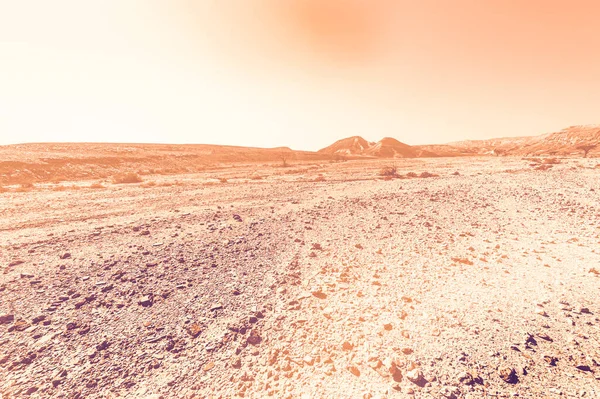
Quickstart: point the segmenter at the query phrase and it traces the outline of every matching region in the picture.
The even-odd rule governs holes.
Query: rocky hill
[[[358,136],[340,140],[330,146],[318,151],[325,154],[339,154],[385,158],[451,157],[460,156],[490,155],[503,156],[507,155],[524,156],[557,155],[562,156],[573,155],[600,156],[600,125],[583,125],[569,127],[558,132],[536,136],[510,137],[496,138],[484,140],[468,140],[443,144],[423,145],[411,146],[392,138],[385,138],[376,143],[371,143]]]
[[[318,151],[319,153],[333,155],[364,155],[366,151],[372,147],[373,143],[369,143],[368,141],[363,138],[359,136],[354,136],[343,139],[337,141],[331,145]]]
[[[511,137],[483,140],[473,140],[450,143],[449,145],[466,153],[481,155],[565,155],[583,155],[584,153],[582,146],[590,145],[592,146],[600,144],[600,125],[584,125],[582,126],[572,126],[555,133],[546,134],[537,136],[525,137]],[[600,147],[591,149],[588,156],[596,156],[600,151]]]

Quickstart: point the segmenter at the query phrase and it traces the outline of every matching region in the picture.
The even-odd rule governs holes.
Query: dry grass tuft
[[[113,179],[114,184],[128,184],[141,183],[143,180],[140,175],[134,172],[127,172],[129,173],[125,173],[114,176]]]
[[[145,188],[149,188],[157,186],[156,182],[154,181],[149,181],[142,184],[141,183],[141,187]]]
[[[559,164],[562,162],[559,159],[555,158],[545,158],[544,160],[543,158],[542,164],[550,165]]]

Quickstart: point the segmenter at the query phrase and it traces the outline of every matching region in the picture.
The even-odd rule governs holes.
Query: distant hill
[[[339,140],[331,145],[316,152],[293,150],[287,147],[264,148],[195,144],[184,145],[166,144],[70,143],[36,143],[0,146],[0,185],[34,182],[50,182],[106,178],[123,171],[133,171],[143,174],[171,174],[194,173],[225,165],[241,163],[266,162],[287,165],[302,161],[327,161],[342,158],[412,158],[478,156],[566,156],[570,155],[583,156],[585,152],[582,146],[590,145],[589,157],[600,157],[600,125],[570,126],[556,133],[526,137],[509,137],[484,140],[470,140],[444,144],[410,146],[388,136],[377,142],[369,142],[359,135]]]
[[[376,143],[371,143],[360,137],[356,136],[340,140],[318,152],[327,154],[349,154],[357,156],[383,158],[407,158],[493,155],[500,156],[512,155],[519,156],[583,155],[585,151],[580,147],[598,145],[590,150],[588,156],[600,156],[600,125],[584,125],[582,126],[572,126],[555,133],[533,136],[496,138],[485,140],[470,140],[441,144],[411,146],[389,137],[383,139]]]
[[[333,155],[347,155],[371,157],[386,158],[415,158],[421,156],[435,156],[435,154],[411,146],[392,138],[387,137],[375,143],[370,142],[359,136],[354,136],[345,139],[339,140],[329,146],[318,151],[319,153]]]
[[[583,150],[577,147],[584,145],[599,145],[599,147],[591,150],[588,156],[594,156],[600,154],[600,125],[585,125],[583,126],[572,126],[555,133],[546,134],[537,136],[521,137],[511,137],[483,140],[475,140],[450,143],[448,145],[467,152],[477,155],[571,155],[583,154]]]
[[[366,150],[367,150],[373,145],[363,138],[359,136],[353,136],[348,138],[342,139],[337,141],[331,145],[318,151],[318,153],[333,155],[364,155]]]

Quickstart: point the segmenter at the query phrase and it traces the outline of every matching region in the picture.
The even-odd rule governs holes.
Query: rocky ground
[[[385,161],[362,161],[277,168],[262,165],[228,168],[206,174],[156,177],[156,181],[125,185],[73,183],[0,193],[0,394],[1,398],[232,398],[478,398],[487,396],[537,398],[572,397],[595,398],[600,396],[600,211],[598,169],[593,159],[563,159],[554,164],[509,157],[397,161],[399,179],[377,176]]]

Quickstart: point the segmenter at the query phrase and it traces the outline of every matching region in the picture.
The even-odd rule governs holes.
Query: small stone
[[[13,322],[14,320],[14,314],[0,314],[0,324],[9,324]]]
[[[499,369],[498,373],[501,379],[508,383],[512,384],[516,384],[518,382],[518,378],[516,372],[514,368],[504,367],[506,368],[503,368]]]
[[[314,358],[308,355],[303,358],[304,363],[310,366],[314,365],[315,360],[314,359]]]
[[[24,320],[17,320],[13,325],[9,327],[8,331],[10,332],[13,331],[17,331],[21,332],[24,331],[30,327],[30,324],[28,323]]]
[[[544,317],[549,317],[549,315],[543,310],[540,310],[536,311],[536,313],[537,314]]]
[[[403,354],[408,355],[413,353],[413,349],[408,347],[404,347],[406,348],[402,348],[401,350]]]
[[[421,370],[417,368],[414,369],[409,371],[406,374],[407,379],[415,384],[420,385],[424,382],[424,378],[423,374]]]
[[[219,303],[215,303],[217,304],[212,305],[210,309],[212,311],[223,309],[223,305]]]
[[[153,302],[151,296],[147,295],[142,297],[141,297],[138,302],[141,306],[147,307],[152,306]]]
[[[314,290],[316,291],[312,291],[312,295],[317,298],[320,299],[326,299],[328,295],[321,290]]]
[[[361,375],[360,371],[357,366],[353,365],[352,365],[348,367],[348,371],[350,371],[353,375],[357,376],[357,377]]]
[[[74,329],[78,327],[77,323],[75,322],[69,322],[68,324],[67,322],[66,329],[69,331]]]
[[[211,370],[215,366],[214,362],[207,362],[203,367],[203,371],[206,372]]]
[[[241,359],[239,356],[234,356],[231,361],[231,365],[232,367],[237,369],[241,368],[242,364]]]
[[[254,333],[253,333],[247,338],[247,342],[252,345],[257,345],[261,343],[262,342],[262,338]]]
[[[187,329],[188,334],[192,336],[194,338],[198,337],[202,331],[202,329],[200,325],[196,323],[192,323]]]
[[[71,258],[71,254],[67,252],[63,254],[59,258],[63,260]]]

